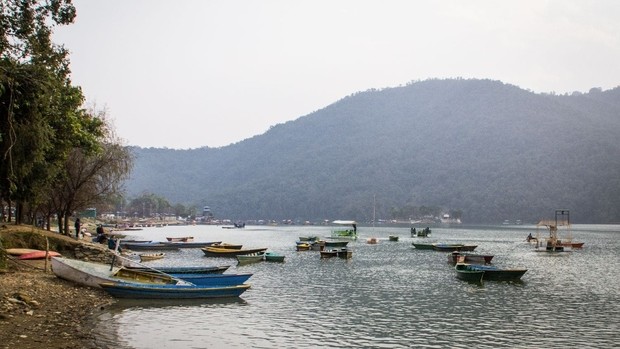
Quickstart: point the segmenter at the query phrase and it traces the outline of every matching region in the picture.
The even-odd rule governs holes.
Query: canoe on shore
[[[48,260],[49,258],[61,256],[61,254],[55,251],[48,251],[48,252],[40,250],[39,250],[32,252],[23,254],[18,257],[21,260],[30,260],[45,259],[47,254],[47,256]]]

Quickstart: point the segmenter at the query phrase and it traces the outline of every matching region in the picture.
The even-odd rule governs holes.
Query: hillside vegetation
[[[136,158],[133,173],[126,186],[131,196],[145,191],[160,194],[175,203],[209,205],[218,217],[246,219],[356,219],[362,221],[372,219],[374,197],[378,217],[389,218],[394,209],[409,206],[435,206],[462,211],[462,221],[469,223],[497,223],[509,218],[531,223],[552,216],[556,208],[570,209],[573,222],[592,223],[620,222],[620,88],[562,95],[537,94],[497,81],[456,79],[415,82],[402,87],[356,93],[315,112],[286,123],[276,125],[264,134],[225,147],[182,150],[147,148],[132,148]]]

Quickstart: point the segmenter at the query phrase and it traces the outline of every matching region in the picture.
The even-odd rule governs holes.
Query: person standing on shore
[[[81,228],[81,222],[79,217],[77,217],[74,224],[76,233],[76,240],[79,240],[79,236]]]

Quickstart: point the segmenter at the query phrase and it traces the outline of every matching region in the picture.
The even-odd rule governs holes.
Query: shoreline
[[[56,277],[51,270],[44,270],[45,260],[24,261],[6,255],[5,264],[0,270],[0,349],[83,348],[107,348],[97,341],[97,333],[92,320],[96,314],[115,302],[114,298],[101,289],[85,287]],[[8,247],[6,235],[0,233],[1,241],[0,247]],[[45,235],[49,234],[64,239],[56,233],[36,231]],[[3,229],[1,233],[22,229]]]
[[[0,273],[0,337],[1,349],[18,348],[22,349],[47,347],[48,348],[102,348],[96,342],[96,333],[92,325],[92,318],[95,314],[114,302],[114,299],[102,290],[80,286],[68,281],[59,279],[52,272],[46,272],[36,267],[29,267],[21,265]]]

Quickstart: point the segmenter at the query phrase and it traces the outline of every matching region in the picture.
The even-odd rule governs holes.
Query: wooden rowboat
[[[455,251],[448,255],[448,262],[454,265],[458,262],[466,263],[479,264],[490,264],[494,256],[492,255],[485,255],[469,253],[466,253]]]
[[[264,257],[265,261],[272,262],[284,262],[285,256],[283,255],[277,254],[273,252],[268,252],[264,254]]]
[[[206,257],[229,257],[233,258],[239,255],[246,255],[256,253],[263,252],[267,250],[267,248],[243,249],[239,249],[237,250],[233,249],[210,247],[201,248]]]
[[[165,257],[165,253],[144,253],[139,255],[140,259],[141,262],[150,261],[161,259]]]
[[[161,275],[157,276],[151,275],[146,278],[136,273],[131,273],[129,269],[116,267],[112,267],[108,264],[104,264],[60,257],[52,257],[51,264],[53,273],[59,278],[71,281],[86,286],[99,288],[101,283],[108,282],[137,282],[160,283],[166,283],[177,282],[167,276]]]
[[[154,285],[127,283],[119,283],[107,282],[100,285],[107,292],[113,296],[119,298],[150,299],[192,299],[209,298],[238,297],[245,291],[250,288],[249,284],[219,287],[190,285]]]
[[[219,242],[221,243],[215,243],[210,245],[210,247],[220,248],[227,249],[239,250],[242,249],[243,245],[241,244],[235,244],[223,243]]]
[[[239,255],[235,256],[238,262],[238,265],[245,265],[262,261],[264,258],[264,253],[262,252],[258,252],[260,253],[256,253],[244,255]]]

